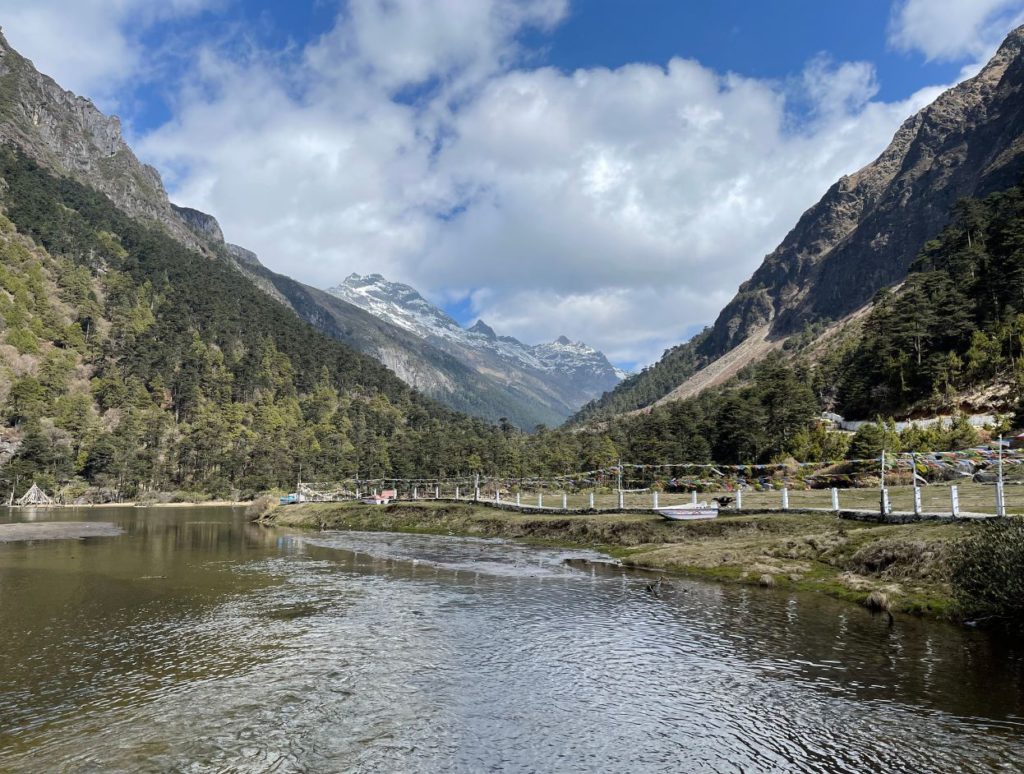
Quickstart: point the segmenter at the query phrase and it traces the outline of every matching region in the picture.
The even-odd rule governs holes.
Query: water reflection
[[[597,564],[564,565],[571,552],[531,549],[494,541],[399,535],[288,532],[251,527],[237,510],[98,510],[50,517],[114,521],[128,531],[123,537],[0,548],[0,769],[56,770],[323,771],[1006,771],[1023,758],[1021,651],[1010,643],[944,625],[904,619],[891,629],[884,620],[826,598],[674,580],[656,596],[646,590],[648,578]]]

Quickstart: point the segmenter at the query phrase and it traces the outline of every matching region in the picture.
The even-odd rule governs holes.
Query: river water
[[[71,541],[0,544],[0,771],[487,772],[1024,771],[1024,649],[984,634],[935,623],[900,618],[893,627],[859,608],[810,595],[678,580],[654,595],[647,576],[582,561],[594,555],[451,537],[355,533],[304,533],[249,526],[240,510],[207,508],[16,512],[2,519],[90,520],[116,522],[125,534]]]

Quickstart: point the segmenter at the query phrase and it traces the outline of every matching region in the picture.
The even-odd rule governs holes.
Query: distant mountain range
[[[601,353],[565,339],[532,348],[508,337],[499,337],[482,323],[467,331],[409,287],[381,280],[376,298],[339,287],[324,292],[267,269],[252,252],[235,245],[224,245],[236,267],[253,281],[256,285],[327,334],[380,361],[411,386],[457,410],[493,421],[503,418],[526,430],[539,425],[558,426],[582,405],[617,385],[622,376]],[[410,308],[388,296],[409,299]]]
[[[828,342],[815,346],[814,340],[835,334],[839,327],[863,317],[879,289],[902,283],[922,247],[948,224],[957,200],[1005,190],[1019,181],[1024,170],[1024,26],[1013,31],[979,74],[942,93],[934,102],[906,120],[883,153],[874,162],[836,182],[803,216],[719,315],[714,324],[690,341],[670,349],[658,363],[623,381],[616,389],[588,405],[575,417],[576,421],[600,419],[691,396],[727,381],[791,340],[824,353]]]
[[[538,403],[548,407],[557,414],[566,416],[586,402],[613,388],[626,374],[613,366],[602,353],[580,342],[573,342],[563,336],[550,343],[527,345],[512,337],[499,335],[481,319],[467,330],[409,285],[389,281],[379,274],[361,275],[351,274],[341,284],[329,289],[328,293],[420,338],[424,341],[465,363],[476,371],[489,375],[503,385],[529,394]]]
[[[598,351],[563,338],[549,344],[527,346],[510,337],[499,337],[481,321],[468,331],[421,296],[415,289],[372,274],[364,278],[354,274],[336,287],[324,292],[266,268],[253,251],[224,241],[222,230],[213,215],[171,204],[172,209],[191,234],[237,268],[260,289],[327,334],[380,361],[411,386],[457,410],[493,421],[503,418],[526,430],[542,424],[556,427],[588,401],[613,388],[625,376]]]

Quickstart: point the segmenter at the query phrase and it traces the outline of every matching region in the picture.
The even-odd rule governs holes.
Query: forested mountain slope
[[[14,51],[0,33],[0,137],[54,173],[70,177],[105,194],[122,211],[141,222],[158,227],[184,246],[235,266],[261,290],[331,336],[380,361],[410,385],[456,409],[497,422],[501,416],[526,429],[540,423],[557,424],[583,402],[553,405],[514,384],[501,383],[484,371],[475,370],[449,354],[341,300],[265,268],[249,250],[228,244],[215,217],[170,202],[157,171],[139,161],[122,137],[118,118],[105,116],[90,101],[65,90],[47,76],[38,72],[29,60]]]
[[[431,474],[458,471],[470,454],[486,466],[499,451],[501,431],[451,411],[415,393],[384,367],[309,326],[244,279],[231,266],[188,249],[161,230],[129,218],[105,196],[77,182],[50,174],[16,148],[0,146],[0,204],[5,214],[0,242],[0,317],[4,318],[0,357],[6,449],[15,451],[2,476],[21,489],[31,477],[50,487],[68,481],[103,486],[130,497],[148,489],[199,489],[220,494],[294,484],[300,465],[306,478]]]
[[[847,415],[859,417],[927,410],[948,411],[960,405],[975,411],[1009,411],[1015,406],[1024,384],[1024,188],[1020,184],[982,199],[964,199],[956,205],[954,221],[920,251],[905,282],[895,290],[880,290],[857,335],[829,349],[816,365],[823,395],[833,394],[836,408]]]
[[[700,368],[717,359],[766,326],[769,339],[780,340],[846,316],[869,302],[878,290],[902,280],[922,245],[947,225],[956,200],[1003,190],[1017,182],[1024,168],[1024,27],[1011,33],[992,59],[978,75],[954,87],[902,124],[889,147],[875,161],[854,174],[840,178],[800,220],[775,251],[771,253],[704,334],[669,352],[663,360],[580,411],[579,418],[609,417],[619,411],[633,409],[666,395]]]

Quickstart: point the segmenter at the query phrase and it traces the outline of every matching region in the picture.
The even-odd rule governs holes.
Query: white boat
[[[673,521],[690,520],[712,519],[717,517],[720,509],[716,503],[709,505],[705,502],[699,503],[664,507],[655,509],[663,518]]]

